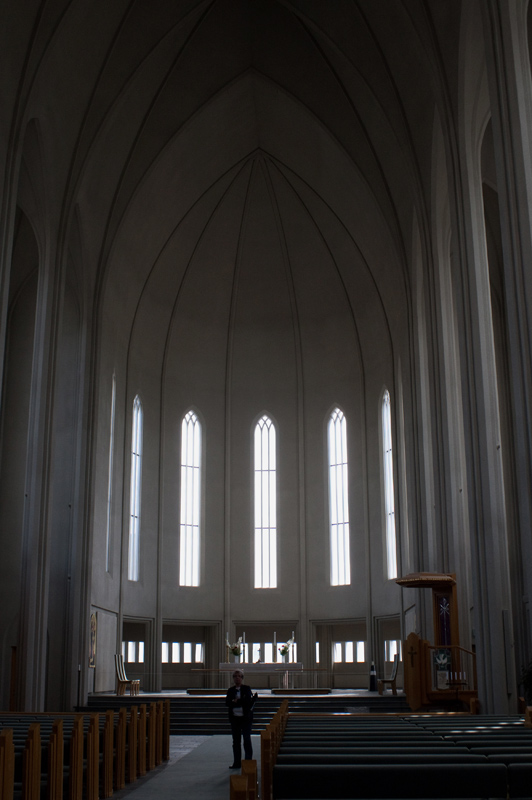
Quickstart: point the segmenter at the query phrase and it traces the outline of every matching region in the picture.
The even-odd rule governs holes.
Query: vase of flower
[[[241,648],[242,640],[241,636],[235,643],[230,643],[226,636],[226,648],[227,658],[229,661],[229,654],[231,654],[235,663],[239,663],[242,652],[242,646]]]
[[[282,644],[279,648],[279,653],[281,657],[281,663],[289,663],[290,649],[295,639],[291,638],[286,643]]]
[[[290,645],[286,644],[279,648],[279,652],[281,660],[281,663],[287,663],[289,659],[289,646]]]

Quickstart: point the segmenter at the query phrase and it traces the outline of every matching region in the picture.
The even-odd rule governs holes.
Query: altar
[[[266,663],[262,662],[258,663],[233,661],[235,662],[220,662],[218,668],[219,672],[224,672],[233,673],[235,669],[240,669],[244,672],[245,676],[255,674],[274,674],[279,676],[279,688],[287,689],[293,688],[294,678],[294,674],[303,672],[303,662],[278,662]]]

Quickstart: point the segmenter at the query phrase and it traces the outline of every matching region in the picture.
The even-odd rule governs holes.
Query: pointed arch
[[[197,414],[191,408],[183,417],[181,427],[181,477],[180,522],[180,553],[179,586],[196,587],[200,585],[200,554],[201,516],[202,426]]]
[[[277,516],[276,429],[274,423],[267,414],[263,414],[255,425],[254,439],[254,588],[277,588]]]
[[[394,475],[392,425],[391,400],[389,392],[386,388],[383,393],[381,404],[382,446],[383,481],[385,528],[386,575],[388,580],[393,580],[398,577],[397,566],[397,546],[396,537],[395,514]]]
[[[344,413],[340,408],[336,407],[329,416],[327,428],[329,489],[329,522],[330,544],[330,581],[333,586],[347,585],[351,584],[350,555],[350,536],[348,486],[347,422]]]
[[[128,558],[128,579],[132,581],[139,581],[140,551],[140,522],[141,500],[142,474],[143,414],[142,404],[138,394],[133,402],[131,449],[130,505],[129,549]]]

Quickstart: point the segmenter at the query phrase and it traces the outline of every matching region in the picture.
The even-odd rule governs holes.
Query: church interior
[[[517,714],[523,669],[532,659],[530,604],[532,561],[532,132],[531,11],[525,0],[122,0],[4,3],[0,53],[1,282],[0,287],[0,708],[24,711],[69,710],[93,694],[116,692],[115,654],[122,654],[127,675],[150,693],[226,685],[219,665],[238,659],[257,666],[255,685],[267,688],[280,661],[300,686],[367,689],[372,662],[381,680],[398,664],[398,683],[406,683],[408,636],[425,642],[436,691],[448,692],[451,672],[436,661],[460,651],[455,681],[474,691],[478,710],[486,714]]]

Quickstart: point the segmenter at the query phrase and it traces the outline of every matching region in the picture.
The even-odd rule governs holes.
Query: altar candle
[[[243,643],[245,646],[246,641],[245,632],[243,632]]]

